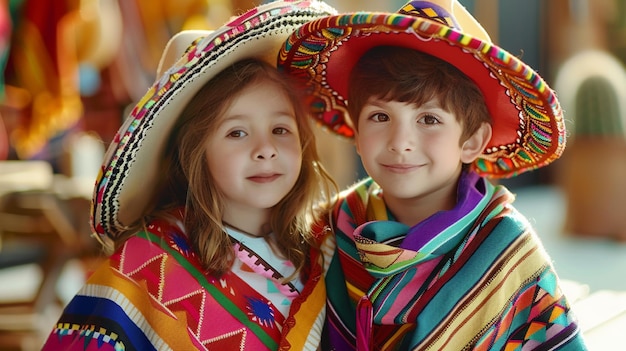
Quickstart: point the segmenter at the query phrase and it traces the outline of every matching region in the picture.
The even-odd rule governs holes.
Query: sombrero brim
[[[275,66],[279,48],[290,33],[301,25],[314,19],[336,13],[334,9],[322,2],[314,1],[276,1],[250,10],[217,30],[186,44],[190,48],[170,67],[159,67],[166,70],[137,104],[117,133],[105,156],[94,190],[91,220],[94,231],[102,236],[115,237],[143,216],[158,180],[159,164],[169,135],[182,110],[195,94],[213,77],[231,64],[246,58],[259,58]],[[164,52],[164,58],[172,53]],[[171,41],[168,47],[175,47]],[[171,40],[182,39],[176,37]]]
[[[281,51],[278,68],[296,77],[308,88],[311,110],[318,122],[338,135],[349,138],[354,137],[354,130],[350,124],[346,109],[346,98],[349,72],[363,53],[376,46],[389,45],[412,48],[440,58],[454,65],[476,83],[485,97],[488,109],[492,117],[494,134],[482,156],[472,165],[479,174],[495,178],[505,178],[549,164],[562,154],[565,144],[565,130],[561,109],[554,93],[540,76],[527,65],[501,48],[431,19],[400,14],[399,13],[353,13],[331,16],[315,20],[301,27],[289,37]]]

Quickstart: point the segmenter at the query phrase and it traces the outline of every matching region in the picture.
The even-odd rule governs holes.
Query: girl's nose
[[[268,139],[264,138],[264,139],[260,140],[255,151],[254,158],[258,160],[263,160],[276,158],[278,153],[277,149],[272,142]]]

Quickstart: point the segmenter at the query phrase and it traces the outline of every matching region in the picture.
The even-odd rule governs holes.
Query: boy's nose
[[[395,152],[406,152],[414,150],[415,146],[413,131],[407,126],[403,126],[399,124],[394,126],[389,139],[389,150]]]

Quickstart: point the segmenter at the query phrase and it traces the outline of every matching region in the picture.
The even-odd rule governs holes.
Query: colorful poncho
[[[333,214],[334,230],[336,234],[337,251],[331,262],[326,283],[328,287],[328,308],[324,350],[516,350],[586,350],[584,342],[553,267],[539,239],[525,218],[512,207],[513,195],[502,186],[495,187],[485,179],[471,173],[462,175],[458,189],[458,204],[453,210],[439,212],[411,228],[395,221],[383,202],[380,188],[370,179],[366,179],[344,193]]]
[[[150,224],[145,231],[132,237],[96,271],[66,307],[42,350],[278,350],[315,350],[319,345],[325,314],[325,289],[320,255],[330,256],[334,247],[334,240],[324,242],[324,253],[313,250],[311,261],[316,263],[307,270],[308,279],[299,285],[300,291],[292,298],[288,316],[283,316],[272,302],[264,297],[269,292],[257,290],[231,271],[217,279],[203,272],[183,230],[172,221],[159,220]],[[271,260],[243,245],[243,241],[233,244],[238,257],[246,257],[235,263],[245,267],[241,271],[251,275],[255,272],[267,278],[266,289],[285,290],[278,280],[279,275],[267,266]]]

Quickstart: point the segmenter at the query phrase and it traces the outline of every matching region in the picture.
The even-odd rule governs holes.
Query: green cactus
[[[589,77],[582,82],[577,90],[575,100],[575,109],[576,113],[573,134],[579,136],[620,136],[624,135],[624,124],[622,118],[618,97],[614,87],[608,79],[599,75]]]

